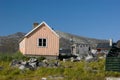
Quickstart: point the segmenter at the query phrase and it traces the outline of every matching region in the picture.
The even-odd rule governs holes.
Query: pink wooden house
[[[40,23],[42,24],[34,23],[34,27],[33,30],[32,30],[28,33],[26,34],[24,38],[19,44],[19,50],[24,54],[22,55],[37,56],[54,57],[57,57],[59,54],[59,35],[57,34],[56,33],[52,28],[51,30],[51,26],[50,28],[45,22]]]

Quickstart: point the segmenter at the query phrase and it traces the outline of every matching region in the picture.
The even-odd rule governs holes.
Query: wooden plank
[[[105,68],[106,71],[119,71],[120,73],[120,57],[106,57],[106,61]]]

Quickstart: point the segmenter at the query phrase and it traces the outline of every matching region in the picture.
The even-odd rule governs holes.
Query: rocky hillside
[[[66,45],[66,47],[70,45],[71,41],[70,43],[71,39],[74,43],[79,43],[88,44],[92,45],[90,46],[95,48],[96,47],[98,43],[109,43],[109,41],[107,40],[103,40],[91,38],[85,37],[80,36],[72,34],[59,31],[56,31],[56,32],[60,37],[61,38],[60,43],[61,47],[65,47]]]
[[[17,51],[18,51],[18,46],[19,48],[18,44],[20,40],[25,34],[26,33],[18,32],[16,33],[11,35],[5,36],[0,36],[0,53],[13,53]]]
[[[85,43],[89,44],[93,47],[96,47],[98,43],[107,43],[110,41],[106,40],[102,40],[90,38],[84,37],[79,36],[68,33],[62,32],[60,31],[56,31],[56,32],[60,37],[60,48],[69,49],[70,49],[71,41],[71,40],[75,43]],[[22,39],[24,37],[25,33],[19,32],[16,33],[11,35],[5,36],[0,36],[0,53],[13,53],[17,51],[18,51],[18,46],[20,39]]]

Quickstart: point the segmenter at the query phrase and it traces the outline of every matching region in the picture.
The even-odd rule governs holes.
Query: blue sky
[[[82,36],[93,38],[102,39],[108,39],[112,38],[115,42],[116,41],[120,39],[120,0],[0,0],[0,36],[2,36],[15,33],[18,32],[28,32],[32,29],[32,25],[34,22],[38,22],[40,23],[43,21],[45,21],[48,25],[56,30],[57,30],[70,33],[75,34]]]

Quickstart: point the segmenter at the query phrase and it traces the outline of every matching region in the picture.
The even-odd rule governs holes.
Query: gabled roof
[[[47,26],[58,38],[60,36],[50,27],[46,24],[47,23],[43,21],[42,23],[41,23],[33,29],[28,33],[24,36],[26,37],[29,36],[29,35],[39,28],[42,27],[43,24]]]

